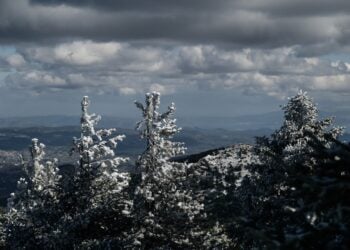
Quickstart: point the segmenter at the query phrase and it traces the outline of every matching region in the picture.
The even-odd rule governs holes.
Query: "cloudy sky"
[[[0,0],[0,117],[57,114],[79,114],[79,101],[83,95],[90,95],[94,103],[94,110],[100,113],[118,116],[134,116],[138,112],[133,106],[133,99],[143,99],[144,92],[156,90],[162,93],[164,102],[176,101],[179,116],[231,116],[262,113],[277,110],[287,97],[296,93],[298,89],[304,89],[312,95],[323,111],[350,113],[350,0],[249,0],[103,0]]]

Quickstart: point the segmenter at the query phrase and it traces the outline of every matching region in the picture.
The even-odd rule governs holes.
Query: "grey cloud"
[[[241,7],[244,8],[257,11],[261,11],[269,15],[274,16],[280,16],[287,17],[285,16],[303,17],[322,16],[339,15],[348,14],[350,10],[350,2],[346,0],[316,0],[318,1],[310,0],[292,0],[294,1],[286,0],[266,0],[262,1],[258,0],[252,0],[250,1],[241,1]]]
[[[188,12],[186,11],[197,12],[210,12],[220,10],[234,9],[249,10],[263,12],[269,15],[280,16],[314,16],[338,14],[345,14],[350,11],[350,2],[346,0],[334,0],[330,2],[329,0],[319,0],[316,2],[313,0],[263,0],[252,0],[248,1],[242,0],[218,0],[214,1],[210,0],[179,0],[175,1],[171,0],[150,0],[146,1],[134,0],[106,0],[102,1],[96,0],[39,0],[30,0],[31,3],[36,4],[50,6],[57,6],[63,4],[78,7],[84,7],[94,9],[98,9],[110,11],[136,11],[145,12],[164,11],[168,12],[177,11]]]
[[[322,43],[327,47],[340,50],[345,47],[348,40],[348,32],[346,28],[350,23],[350,19],[341,13],[348,12],[348,4],[344,1],[337,0],[338,4],[332,2],[328,15],[320,15],[322,10],[326,11],[326,1],[322,0],[320,4],[310,0],[298,1],[275,0],[261,1],[230,1],[226,0],[212,1],[206,0],[184,1],[157,0],[147,1],[45,1],[37,1],[20,0],[16,1],[8,0],[1,0],[0,5],[0,42],[4,43],[32,41],[41,43],[49,41],[54,43],[71,39],[89,39],[97,41],[115,41],[153,43],[157,42],[165,44],[208,44],[224,46],[231,48],[272,48],[296,46],[311,46]],[[297,13],[305,7],[309,12],[301,16]],[[315,50],[315,52],[326,53],[330,50]],[[289,16],[283,13],[289,9]]]
[[[82,0],[30,0],[30,3],[49,6],[56,6],[64,4],[78,7],[82,7],[105,10],[110,11],[110,10],[125,11],[143,11],[141,12],[160,10],[171,11],[171,10],[175,11],[179,10],[183,11],[190,10],[195,10],[197,11],[211,9],[217,9],[227,5],[231,2],[236,2],[229,0],[218,0],[214,1],[210,0],[179,0],[175,1],[171,0],[150,0],[146,1],[134,0],[106,0],[102,1],[96,0],[88,0],[90,1]]]

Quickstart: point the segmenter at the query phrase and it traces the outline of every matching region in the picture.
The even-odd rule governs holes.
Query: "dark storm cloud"
[[[123,11],[131,11],[152,12],[161,10],[166,11],[190,11],[194,12],[203,11],[210,12],[229,8],[232,9],[253,10],[263,12],[270,15],[283,16],[306,16],[323,15],[347,13],[350,9],[350,1],[346,0],[292,0],[294,1],[286,0],[251,0],[247,1],[241,0],[178,0],[149,0],[145,1],[141,0],[64,0],[30,0],[31,3],[52,6],[64,4],[79,7],[83,7],[106,10]]]
[[[153,0],[148,1],[118,0],[99,1],[57,0],[48,1],[40,0],[17,0],[0,0],[0,41],[4,43],[32,41],[32,42],[57,41],[80,38],[98,41],[112,41],[110,40],[141,42],[157,41],[165,43],[212,44],[233,48],[252,47],[259,47],[274,48],[286,46],[308,46],[321,44],[325,47],[340,50],[346,48],[349,35],[347,27],[350,23],[350,18],[345,14],[349,12],[350,2],[337,0],[331,2],[324,0],[319,1],[307,0],[301,1],[273,0],[261,1],[197,0],[193,1]],[[315,53],[324,53],[325,50],[315,50]]]
[[[253,0],[249,1],[245,1],[242,5],[245,8],[252,10],[260,11],[273,16],[292,16],[296,17],[309,16],[326,16],[340,14],[348,14],[350,10],[350,1],[346,0],[291,0],[266,0],[262,1],[258,0]]]
[[[149,0],[145,1],[141,0],[79,0],[30,0],[30,3],[35,4],[51,6],[55,6],[63,4],[79,7],[83,7],[106,10],[129,11],[139,11],[143,12],[148,11],[152,12],[162,10],[169,11],[179,11],[177,10],[185,11],[187,10],[196,11],[212,9],[217,9],[227,5],[228,3],[236,1],[224,0],[189,0]]]

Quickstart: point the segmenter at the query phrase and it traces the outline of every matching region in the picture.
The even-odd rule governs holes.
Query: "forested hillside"
[[[316,105],[306,92],[301,91],[290,99],[282,109],[284,119],[281,126],[269,136],[258,136],[256,140],[238,144],[222,143],[223,147],[185,157],[186,145],[181,139],[181,128],[177,127],[175,116],[175,104],[171,103],[164,112],[160,111],[160,94],[156,92],[146,94],[145,102],[134,102],[141,115],[141,119],[136,128],[139,138],[143,141],[141,151],[135,156],[122,154],[117,150],[127,139],[115,129],[99,128],[100,116],[89,112],[90,100],[86,95],[81,102],[80,130],[72,132],[73,141],[70,152],[76,160],[69,168],[59,165],[61,154],[49,159],[44,153],[49,149],[36,138],[31,139],[30,160],[18,155],[6,155],[22,167],[15,192],[8,197],[7,208],[1,213],[0,235],[2,247],[12,249],[348,249],[350,244],[350,144],[341,137],[345,132],[344,128],[335,126],[332,118],[320,119]],[[16,141],[24,139],[11,130]],[[223,142],[219,135],[215,143]]]

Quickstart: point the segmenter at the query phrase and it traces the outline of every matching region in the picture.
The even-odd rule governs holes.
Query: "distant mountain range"
[[[0,150],[10,150],[19,151],[26,150],[30,144],[32,138],[37,138],[46,145],[48,150],[59,147],[68,148],[72,146],[72,137],[80,137],[80,128],[77,126],[66,126],[62,127],[39,127],[17,128],[0,128]],[[179,134],[175,136],[174,140],[184,142],[188,149],[188,153],[195,153],[220,147],[229,146],[238,143],[253,143],[255,136],[269,135],[273,130],[265,129],[253,130],[233,131],[222,129],[206,129],[185,127]],[[125,134],[126,136],[125,140],[118,145],[118,152],[125,155],[132,156],[140,154],[144,148],[144,142],[139,139],[138,132],[133,129],[129,129],[122,128],[117,130],[118,134]]]
[[[237,117],[216,117],[194,116],[189,117],[181,116],[177,117],[178,123],[179,126],[196,128],[209,129],[243,130],[275,129],[281,125],[283,117],[283,111],[276,111],[262,114],[235,116]],[[79,126],[79,116],[51,115],[53,116],[38,116],[18,117],[0,118],[0,128],[17,127],[21,128],[30,127],[51,127],[74,126]],[[102,127],[112,127],[134,129],[136,122],[140,119],[137,117],[116,117],[107,115],[102,117],[102,121],[98,124]],[[350,127],[350,118],[349,114],[341,112],[335,113],[320,112],[320,117],[329,117],[334,116],[336,125]]]
[[[177,117],[178,125],[184,127],[199,127],[205,129],[215,129],[219,128],[223,129],[234,130],[259,129],[264,128],[276,128],[280,125],[282,118],[280,112],[274,112],[258,115],[250,115],[235,117],[206,117],[202,116],[196,117]],[[19,117],[0,118],[0,128],[17,127],[21,128],[32,127],[51,127],[74,126],[79,126],[79,116],[74,116],[54,115],[52,116],[41,116]],[[101,122],[98,124],[102,127],[134,128],[139,118],[118,117],[108,116],[103,116]]]

